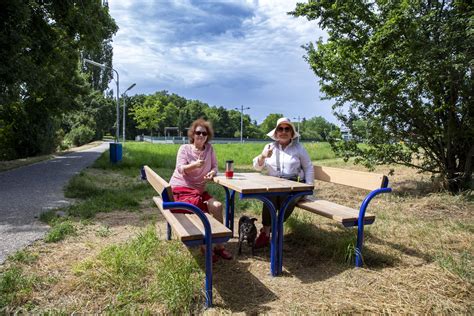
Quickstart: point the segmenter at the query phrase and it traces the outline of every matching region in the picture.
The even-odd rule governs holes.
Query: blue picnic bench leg
[[[272,202],[265,196],[257,194],[244,194],[240,194],[241,199],[248,198],[253,198],[261,200],[268,208],[270,211],[272,232],[271,237],[271,241],[270,260],[271,258],[270,268],[272,276],[277,276],[278,274],[277,266],[278,254],[278,230],[276,210]]]
[[[225,226],[230,229],[233,234],[234,230],[234,219],[235,199],[235,192],[234,190],[230,190],[226,187],[224,187],[226,196],[226,205],[225,222]]]
[[[359,215],[358,223],[358,227],[357,240],[355,252],[355,266],[357,267],[361,267],[363,263],[362,253],[362,249],[364,236],[364,227],[363,216],[362,219]]]
[[[282,205],[282,206],[278,215],[278,228],[279,232],[278,237],[278,249],[279,249],[277,262],[278,262],[277,270],[277,274],[282,274],[283,256],[283,225],[285,212],[292,201],[299,197],[312,194],[312,192],[300,192],[298,193],[292,194],[288,196]]]
[[[362,203],[359,211],[358,222],[358,230],[356,247],[355,252],[355,266],[360,268],[363,264],[363,259],[362,252],[364,237],[364,219],[367,207],[370,202],[373,198],[379,194],[384,193],[388,193],[392,191],[392,188],[382,187],[384,188],[377,189],[370,192],[366,197]],[[387,179],[384,184],[386,186],[389,184]]]
[[[190,210],[198,216],[202,222],[204,229],[204,240],[203,242],[206,247],[205,256],[205,290],[206,306],[207,308],[212,307],[212,232],[211,227],[209,221],[204,213],[197,207],[191,204],[184,202],[163,202],[163,209],[183,209]]]

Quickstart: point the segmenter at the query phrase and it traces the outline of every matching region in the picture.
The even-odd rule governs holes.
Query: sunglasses
[[[195,131],[194,134],[200,136],[201,136],[201,135],[205,137],[206,136],[209,134],[205,131]]]
[[[282,131],[289,132],[293,129],[290,127],[278,127],[277,130],[279,132],[284,132]]]

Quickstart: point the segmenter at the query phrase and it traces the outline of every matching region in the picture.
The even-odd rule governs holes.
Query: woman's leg
[[[207,201],[207,202],[209,213],[220,222],[223,223],[223,207],[222,203],[213,198],[212,198]],[[214,252],[221,257],[228,260],[232,259],[232,254],[228,252],[225,248],[223,244],[216,244]]]
[[[212,198],[207,201],[207,202],[209,213],[220,222],[223,223],[223,207],[222,203],[213,198]]]

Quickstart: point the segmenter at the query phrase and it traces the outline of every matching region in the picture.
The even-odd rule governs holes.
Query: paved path
[[[49,226],[39,221],[38,216],[46,210],[70,204],[64,197],[63,188],[70,178],[95,161],[109,147],[109,143],[104,143],[99,146],[82,151],[72,153],[49,160],[0,173],[0,264],[2,264],[9,255],[43,237]]]

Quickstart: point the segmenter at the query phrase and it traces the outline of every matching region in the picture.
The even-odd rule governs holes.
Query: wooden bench
[[[232,231],[214,218],[209,214],[203,212],[197,207],[191,204],[183,202],[174,202],[171,186],[167,182],[147,166],[143,166],[146,176],[146,178],[159,195],[154,197],[153,200],[167,221],[167,240],[171,239],[172,228],[178,237],[186,246],[201,245],[206,245],[205,260],[205,266],[206,280],[205,284],[206,306],[211,308],[212,304],[212,244],[226,242],[233,236]],[[192,212],[192,214],[182,213],[173,213],[172,209],[184,209]]]
[[[370,192],[361,203],[359,210],[325,200],[318,199],[314,197],[305,197],[297,203],[297,207],[334,220],[346,227],[358,226],[357,242],[355,252],[356,257],[355,262],[356,267],[362,266],[363,262],[362,253],[364,225],[371,225],[375,220],[375,215],[365,212],[371,200],[377,195],[383,193],[388,193],[392,191],[388,186],[388,179],[385,175],[381,174],[318,166],[314,166],[314,174],[315,181],[318,180],[368,190]]]

